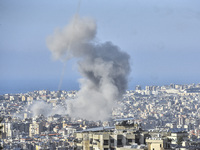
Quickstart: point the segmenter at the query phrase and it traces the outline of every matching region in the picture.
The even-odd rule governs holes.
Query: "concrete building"
[[[172,128],[174,129],[170,129],[171,134],[169,134],[171,135],[167,137],[173,141],[170,143],[174,144],[178,144],[177,143],[180,138],[183,140],[187,140],[188,138],[188,134],[185,129],[181,128]]]
[[[149,150],[170,150],[170,143],[168,139],[156,138],[147,138],[146,141],[148,149]]]
[[[29,131],[29,136],[32,137],[32,136],[40,134],[42,131],[43,133],[43,127],[42,123],[38,123],[37,122],[30,124]]]
[[[117,120],[115,127],[102,127],[87,129],[76,133],[76,138],[75,143],[77,150],[89,150],[93,149],[97,150],[115,150],[121,148],[120,150],[124,148],[129,148],[130,150],[132,143],[137,143],[138,145],[143,144],[144,144],[145,135],[143,134],[139,124],[135,123],[131,120],[131,121],[127,119],[128,120]]]

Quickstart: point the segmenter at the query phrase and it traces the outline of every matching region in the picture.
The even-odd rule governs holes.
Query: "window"
[[[132,143],[132,139],[128,139],[129,144],[131,141]]]
[[[104,145],[108,145],[108,140],[104,140]]]
[[[91,137],[90,142],[91,145],[93,143],[93,139]]]
[[[126,145],[131,145],[133,141],[132,139],[126,139]]]
[[[117,145],[120,146],[122,145],[122,139],[118,139],[117,141]]]
[[[112,139],[111,138],[110,143],[114,143],[114,139]]]

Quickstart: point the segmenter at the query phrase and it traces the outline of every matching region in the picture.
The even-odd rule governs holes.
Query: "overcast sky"
[[[129,80],[129,89],[134,89],[135,84],[148,85],[160,85],[174,83],[180,84],[189,83],[200,83],[200,77],[200,1],[198,0],[118,0],[98,0],[82,0],[80,4],[79,16],[92,17],[97,22],[97,34],[96,41],[101,42],[110,41],[131,56],[131,64],[132,70]],[[56,28],[63,28],[77,11],[79,0],[57,0],[59,1],[39,0],[30,1],[24,0],[0,0],[0,87],[1,93],[43,89],[57,90],[63,66],[62,62],[53,60],[52,55],[46,45],[46,40],[48,36],[53,34]],[[79,88],[78,79],[81,78],[76,68],[75,60],[71,60],[67,65],[63,81],[62,89],[72,90]]]

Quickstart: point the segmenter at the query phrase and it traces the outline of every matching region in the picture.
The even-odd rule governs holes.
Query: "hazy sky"
[[[80,6],[79,15],[84,16],[91,17],[96,20],[97,26],[97,36],[96,41],[101,42],[110,41],[114,44],[119,46],[121,50],[126,51],[131,57],[131,64],[132,70],[129,81],[129,89],[134,89],[135,84],[148,85],[158,85],[174,83],[180,84],[189,83],[200,83],[200,71],[199,67],[200,63],[200,0],[121,0],[100,0],[82,0]],[[42,0],[26,1],[28,0],[0,0],[0,87],[1,93],[43,89],[57,90],[63,66],[62,62],[53,60],[52,55],[46,45],[46,40],[49,35],[52,35],[56,28],[63,28],[70,20],[77,10],[79,0],[60,0],[56,1]],[[63,82],[62,89],[72,90],[78,88],[78,80],[80,76],[76,68],[75,60],[71,60],[67,65]]]

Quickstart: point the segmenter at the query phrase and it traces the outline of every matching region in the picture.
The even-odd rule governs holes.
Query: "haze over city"
[[[128,81],[128,89],[132,89],[138,84],[143,86],[148,85],[161,85],[173,83],[180,84],[195,83],[199,83],[200,70],[198,69],[200,62],[199,58],[200,54],[199,50],[200,46],[199,40],[200,34],[199,25],[200,27],[200,15],[199,6],[200,2],[196,0],[190,1],[186,0],[166,1],[168,0],[160,1],[156,0],[150,1],[138,0],[115,1],[87,1],[81,1],[79,8],[79,13],[80,17],[89,17],[95,20],[97,27],[97,32],[95,40],[98,43],[103,43],[109,41],[118,46],[123,51],[130,55],[131,71]],[[77,11],[79,1],[66,1],[62,0],[53,2],[45,1],[27,1],[23,0],[19,1],[6,1],[2,0],[0,3],[0,11],[1,15],[0,26],[0,66],[1,70],[0,81],[0,88],[1,94],[23,92],[45,89],[54,90],[58,89],[59,84],[63,68],[63,62],[58,60],[54,61],[46,43],[47,37],[51,35],[57,28],[61,29],[66,26]],[[61,89],[70,90],[79,89],[79,85],[78,80],[82,77],[77,70],[76,59],[72,59],[67,63],[62,84]]]

